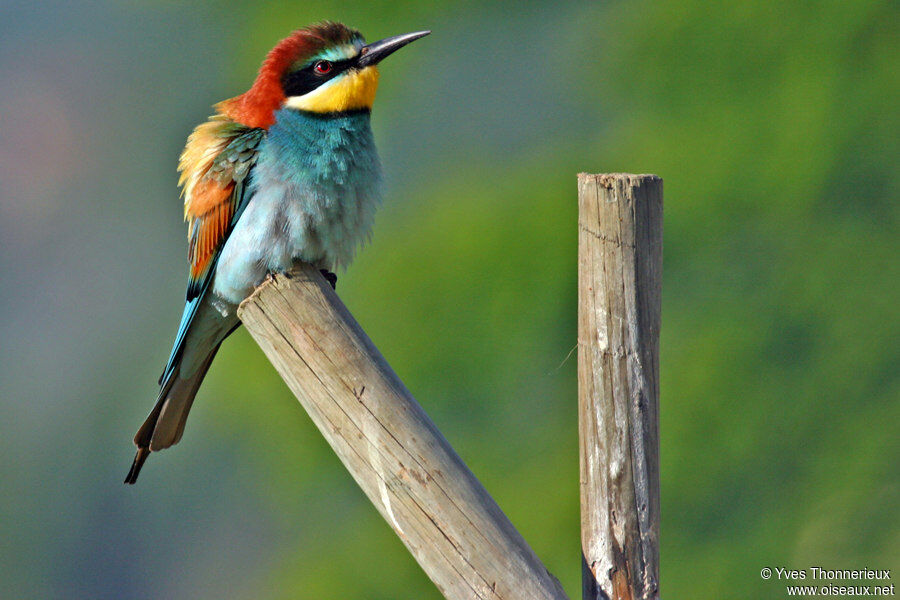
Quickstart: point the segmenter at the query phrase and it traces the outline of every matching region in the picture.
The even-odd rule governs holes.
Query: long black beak
[[[431,33],[430,31],[420,31],[391,37],[380,40],[367,45],[362,48],[360,56],[357,62],[358,67],[361,68],[376,64],[400,48],[410,43]]]

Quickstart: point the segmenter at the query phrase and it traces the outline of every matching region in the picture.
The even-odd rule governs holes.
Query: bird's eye
[[[333,66],[331,62],[322,60],[315,63],[314,68],[315,73],[321,75],[327,74],[332,70]]]

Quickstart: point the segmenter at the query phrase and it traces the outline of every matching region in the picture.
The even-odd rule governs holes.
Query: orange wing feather
[[[234,183],[222,187],[218,182],[206,180],[196,187],[188,214],[189,229],[189,260],[191,264],[190,275],[192,281],[199,280],[207,270],[226,233],[229,224],[234,214],[234,207],[231,201]]]

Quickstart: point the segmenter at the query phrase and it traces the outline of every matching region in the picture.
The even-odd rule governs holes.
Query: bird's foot
[[[326,269],[320,269],[320,272],[323,276],[329,283],[334,290],[336,290],[337,275],[334,273]]]

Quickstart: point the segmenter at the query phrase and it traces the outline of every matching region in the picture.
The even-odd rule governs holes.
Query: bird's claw
[[[320,272],[322,275],[331,286],[333,290],[336,290],[337,275],[334,273],[326,269],[320,269]]]

